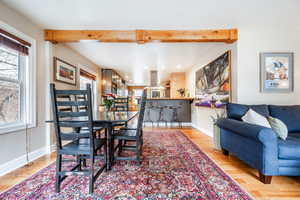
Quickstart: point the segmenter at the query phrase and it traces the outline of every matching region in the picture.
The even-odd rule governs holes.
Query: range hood
[[[149,91],[148,95],[151,97],[149,98],[160,98],[165,97],[165,88],[159,85],[158,72],[157,70],[151,70],[150,73],[150,87],[148,87],[148,93]]]
[[[150,87],[158,87],[159,86],[158,79],[158,71],[156,70],[151,70],[150,73]]]

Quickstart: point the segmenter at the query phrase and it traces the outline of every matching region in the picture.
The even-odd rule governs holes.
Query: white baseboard
[[[50,151],[51,153],[55,151],[56,151],[56,144],[52,144],[50,147]]]
[[[27,160],[26,155],[23,155],[13,160],[7,162],[1,165],[0,166],[0,176],[2,176],[19,168],[27,164]],[[36,160],[38,158],[47,154],[47,147],[42,147],[44,148],[41,148],[29,153],[28,158],[29,158],[29,162]]]
[[[202,129],[204,128],[199,127],[192,123],[191,126],[196,129],[205,134],[211,137],[213,137],[213,133],[207,129]]]

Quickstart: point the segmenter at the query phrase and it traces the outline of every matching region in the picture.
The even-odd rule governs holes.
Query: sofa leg
[[[227,155],[229,155],[229,151],[222,148],[222,151],[223,155],[229,156]]]
[[[259,178],[262,183],[267,184],[271,184],[272,176],[267,176],[263,174],[260,172],[259,173]]]

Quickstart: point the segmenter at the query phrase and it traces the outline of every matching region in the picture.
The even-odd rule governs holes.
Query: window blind
[[[12,49],[19,52],[22,55],[28,55],[29,53],[29,48],[31,45],[31,44],[10,33],[9,33],[2,29],[0,29],[0,45],[2,45]]]

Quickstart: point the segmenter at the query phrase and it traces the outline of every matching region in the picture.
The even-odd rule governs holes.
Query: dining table
[[[129,121],[130,121],[138,115],[138,112],[134,111],[104,111],[94,110],[93,113],[93,122],[95,127],[101,127],[106,129],[107,135],[106,140],[107,138],[107,161],[106,170],[110,170],[112,166],[113,156],[112,137],[114,129],[114,126],[116,126],[116,124],[124,124],[125,128],[128,125]],[[54,120],[46,120],[46,123],[54,123]]]

